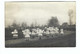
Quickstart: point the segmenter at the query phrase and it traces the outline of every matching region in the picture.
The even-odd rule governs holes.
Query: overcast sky
[[[72,20],[74,25],[75,23],[75,16],[76,18],[75,12],[76,14],[75,9],[76,11],[75,6],[75,2],[6,2],[5,5],[5,15],[6,27],[10,25],[15,21],[16,23],[21,24],[22,22],[26,22],[28,26],[29,25],[32,25],[30,24],[35,23],[36,20],[37,24],[42,25],[46,24],[49,19],[53,16],[57,16],[58,19],[60,24],[65,23],[63,22],[68,22],[69,24],[69,18],[68,13],[69,9],[72,9],[74,12],[73,16],[74,14],[74,16]]]

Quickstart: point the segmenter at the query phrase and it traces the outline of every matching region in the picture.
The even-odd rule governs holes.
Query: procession
[[[43,36],[47,38],[52,37],[53,37],[58,34],[59,34],[63,35],[64,33],[63,29],[60,29],[57,27],[52,26],[54,27],[46,27],[43,29],[38,28],[34,28],[30,30],[31,29],[26,29],[22,30],[23,35],[25,39],[26,40],[30,40],[32,38],[33,39],[37,37],[40,39],[42,39],[43,38]],[[17,29],[13,29],[15,30],[10,33],[13,35],[13,38],[18,38],[18,30]],[[41,37],[42,37],[42,38],[41,38]]]

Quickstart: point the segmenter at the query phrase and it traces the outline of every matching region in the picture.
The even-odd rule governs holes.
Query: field
[[[7,40],[5,42],[5,47],[9,48],[12,47],[17,47],[15,48],[20,47],[75,47],[76,45],[76,33],[73,31],[65,31],[65,34],[63,35],[58,35],[51,38],[41,39],[39,40],[27,41],[23,38],[19,39]]]

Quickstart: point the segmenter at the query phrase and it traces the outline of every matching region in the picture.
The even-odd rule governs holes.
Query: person
[[[46,32],[45,30],[46,37],[49,38],[50,34],[49,30],[47,30]]]
[[[55,27],[55,33],[58,34],[59,34],[59,30],[58,27]]]
[[[22,31],[25,37],[25,40],[29,40],[30,39],[30,35],[31,33],[29,29],[26,29]]]
[[[10,33],[13,34],[13,38],[18,38],[18,33],[17,29],[14,29],[14,31]]]
[[[59,33],[63,35],[64,33],[63,29],[62,28],[60,31],[62,32]]]
[[[43,35],[43,30],[38,28],[37,29],[37,34],[39,38],[40,40]]]
[[[36,34],[35,31],[32,30],[31,35],[32,38],[35,38]]]

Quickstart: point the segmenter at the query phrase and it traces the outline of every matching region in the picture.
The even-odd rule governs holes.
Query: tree
[[[71,20],[73,17],[73,10],[71,9],[69,9],[68,14],[69,18],[69,22],[71,26],[72,25],[72,21]]]
[[[17,29],[21,26],[15,22],[17,21],[13,22],[13,24],[11,26],[12,28]]]
[[[63,28],[68,28],[68,23],[66,22],[65,21],[62,25]]]
[[[26,29],[27,27],[27,25],[24,21],[21,25],[22,30],[23,29]]]
[[[48,25],[49,26],[59,27],[59,22],[57,18],[58,17],[53,17],[49,20]]]

